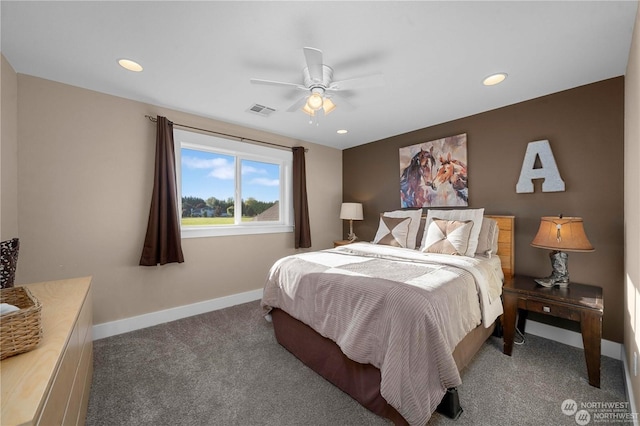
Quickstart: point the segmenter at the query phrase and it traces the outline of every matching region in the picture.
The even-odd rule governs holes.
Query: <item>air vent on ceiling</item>
[[[275,112],[275,109],[271,108],[258,104],[253,104],[247,111],[264,117],[268,117],[270,115],[274,112]]]

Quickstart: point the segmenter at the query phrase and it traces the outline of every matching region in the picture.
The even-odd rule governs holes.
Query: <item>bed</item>
[[[381,214],[379,228],[373,243],[359,242],[326,250],[296,254],[280,259],[272,267],[266,282],[262,302],[265,316],[272,321],[278,342],[311,368],[373,412],[398,424],[425,425],[436,408],[455,419],[461,411],[456,389],[461,383],[460,373],[493,331],[496,321],[502,313],[501,290],[503,277],[513,275],[513,216],[483,215],[484,209],[429,210],[424,217],[421,211],[400,210]]]

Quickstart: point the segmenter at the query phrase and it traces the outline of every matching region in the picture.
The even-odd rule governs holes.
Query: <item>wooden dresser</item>
[[[25,285],[42,304],[41,318],[43,333],[42,339],[36,348],[28,352],[4,359],[0,363],[0,383],[1,393],[0,426],[25,425],[83,425],[85,421],[93,372],[91,276],[80,278],[31,284]]]

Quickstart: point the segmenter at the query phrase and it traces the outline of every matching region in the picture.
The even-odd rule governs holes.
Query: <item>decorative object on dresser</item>
[[[557,288],[553,287],[547,288],[536,285],[535,279],[531,277],[515,275],[512,279],[506,278],[503,288],[504,309],[503,322],[504,354],[511,356],[513,348],[516,318],[518,316],[518,330],[524,334],[527,315],[529,311],[579,322],[583,341],[589,384],[595,387],[600,387],[600,370],[602,319],[604,307],[602,287],[575,283],[571,283],[570,288],[564,287]]]
[[[24,285],[42,305],[41,313],[42,339],[37,347],[30,351],[3,359],[0,363],[1,396],[0,417],[3,426],[20,425],[83,425],[85,421],[93,372],[92,317],[91,277],[78,278],[30,284]]]
[[[342,203],[340,214],[340,219],[349,220],[350,226],[349,234],[347,238],[349,242],[357,241],[357,237],[353,231],[353,220],[363,220],[363,209],[361,203]]]
[[[12,238],[14,239],[7,240],[0,243],[0,288],[6,288],[13,287],[19,252],[19,238]]]
[[[555,285],[566,288],[569,284],[568,259],[568,255],[565,251],[586,252],[591,252],[595,250],[589,241],[584,230],[582,217],[564,217],[561,215],[557,217],[542,217],[539,229],[534,239],[530,245],[534,247],[553,250],[549,255],[552,266],[552,273],[549,277],[535,279],[537,283],[545,287],[552,287]]]
[[[27,288],[21,287],[13,287],[0,289],[0,302],[2,305],[2,312],[9,311],[0,315],[0,360],[35,349],[42,337],[41,318],[41,311],[42,305],[31,293]]]

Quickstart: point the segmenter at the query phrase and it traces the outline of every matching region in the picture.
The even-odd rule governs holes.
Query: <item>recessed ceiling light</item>
[[[348,130],[344,129],[337,130],[337,133],[340,134],[344,134],[348,133]]]
[[[497,73],[487,77],[483,80],[483,84],[486,86],[490,86],[495,85],[500,83],[506,79],[507,75],[506,73]]]
[[[128,70],[135,72],[140,72],[144,69],[141,65],[134,61],[127,59],[122,59],[118,60],[119,65]]]

